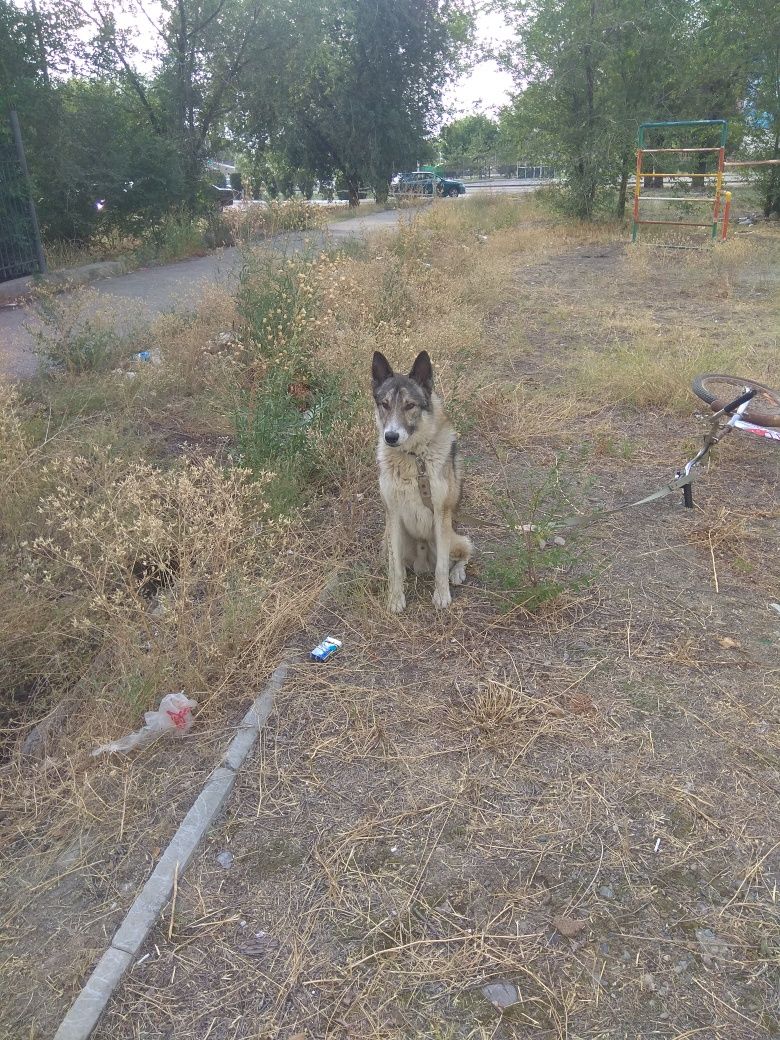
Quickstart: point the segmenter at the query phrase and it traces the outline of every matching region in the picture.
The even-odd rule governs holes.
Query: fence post
[[[46,273],[47,268],[36,211],[32,194],[32,186],[26,161],[20,127],[16,110],[12,107],[10,111],[10,122],[17,156],[24,179],[27,191],[29,213],[33,232],[35,248],[40,272],[42,274]]]

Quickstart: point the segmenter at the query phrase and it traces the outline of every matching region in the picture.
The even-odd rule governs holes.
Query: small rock
[[[576,936],[587,927],[587,921],[575,919],[562,915],[554,918],[552,922],[556,930],[565,937],[572,938]]]
[[[519,998],[519,993],[515,985],[507,982],[493,982],[482,987],[482,993],[496,1009],[502,1010],[509,1007],[518,1002]]]
[[[566,544],[565,540],[562,536],[558,536],[553,537],[552,542],[555,546],[562,547]]]
[[[614,891],[611,886],[605,885],[598,888],[598,893],[603,899],[610,900],[614,900],[615,896]]]
[[[654,992],[656,988],[654,977],[649,973],[645,973],[641,976],[640,983],[642,991],[647,992]]]
[[[227,870],[231,868],[234,863],[234,855],[228,850],[224,850],[218,854],[216,858],[220,866]]]
[[[688,967],[688,962],[685,958],[678,960],[673,969],[675,973],[679,975],[686,971]]]
[[[707,965],[711,965],[715,959],[724,959],[728,957],[729,953],[729,948],[725,941],[721,939],[709,928],[696,929],[695,934],[702,951],[702,961]]]

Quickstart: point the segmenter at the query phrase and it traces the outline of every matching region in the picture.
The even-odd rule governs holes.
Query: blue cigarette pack
[[[310,652],[311,659],[321,662],[328,660],[332,656],[343,646],[341,641],[332,637],[326,637],[323,641]]]

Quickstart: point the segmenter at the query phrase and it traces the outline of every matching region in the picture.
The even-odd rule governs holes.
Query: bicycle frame
[[[698,466],[714,446],[735,429],[780,442],[780,429],[772,429],[752,423],[742,418],[757,390],[745,387],[743,394],[713,415],[710,431],[705,435],[704,442],[700,450],[674,477],[681,482],[685,508],[693,508],[692,488],[691,483],[694,478],[693,469]],[[724,415],[728,416],[727,421],[721,425],[721,420]]]

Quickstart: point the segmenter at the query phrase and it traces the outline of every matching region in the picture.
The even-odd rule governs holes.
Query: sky
[[[445,94],[446,103],[452,110],[452,115],[457,116],[479,112],[490,115],[507,103],[513,90],[512,76],[493,60],[478,63],[471,72],[450,85]],[[502,44],[512,37],[501,13],[490,13],[482,11],[477,18],[477,42],[483,47]]]
[[[468,73],[449,85],[445,92],[446,113],[444,121],[464,115],[478,112],[491,115],[508,102],[513,89],[512,76],[493,60],[486,60],[478,63]],[[483,10],[477,14],[475,35],[478,48],[486,49],[499,46],[513,36],[501,13]],[[134,29],[141,47],[152,45],[153,37],[152,31],[145,22],[139,22],[137,17],[126,13],[117,20]],[[156,0],[147,0],[145,8],[155,14],[157,7]],[[21,6],[24,0],[14,0]]]

